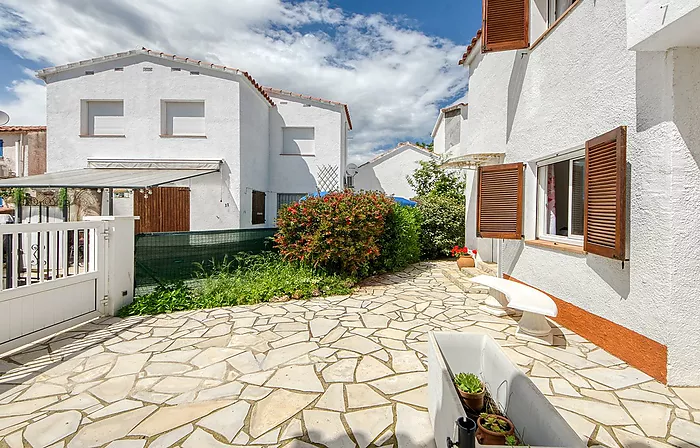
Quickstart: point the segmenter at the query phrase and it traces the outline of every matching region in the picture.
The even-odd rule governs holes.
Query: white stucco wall
[[[674,106],[662,79],[669,71],[666,54],[648,62],[627,48],[626,11],[624,2],[598,2],[583,0],[529,55],[519,51],[501,52],[476,56],[470,66],[469,130],[463,150],[467,152],[506,152],[505,162],[527,162],[525,186],[524,223],[526,239],[535,239],[536,160],[575,148],[583,148],[586,140],[622,125],[628,126],[629,237],[630,260],[624,264],[594,255],[578,255],[529,246],[520,241],[503,241],[500,263],[502,271],[573,304],[668,346],[668,377],[671,384],[699,384],[700,358],[689,356],[688,348],[700,346],[696,336],[700,331],[697,307],[690,309],[692,298],[690,280],[679,286],[674,263],[689,269],[687,258],[698,259],[697,248],[690,248],[687,236],[678,235],[677,223],[687,230],[698,232],[697,216],[674,217],[673,204],[689,193],[687,180],[697,168],[698,152],[689,151],[687,140],[695,140],[697,131],[687,131],[694,136],[677,139],[676,117],[660,112]],[[697,59],[685,53],[680,64],[685,69],[684,90],[697,92]],[[695,180],[689,189],[695,198],[700,198]],[[679,168],[686,179],[672,184],[672,177],[679,175]],[[686,112],[687,123],[699,119],[695,113]],[[695,269],[688,278],[699,278]],[[679,307],[687,313],[680,319]],[[685,325],[675,325],[681,319]]]
[[[269,211],[276,214],[277,193],[311,193],[316,191],[318,183],[318,170],[321,166],[330,165],[338,168],[338,188],[342,187],[342,177],[345,170],[347,130],[344,132],[346,123],[342,106],[329,105],[280,94],[270,94],[278,107],[270,111],[269,190],[271,195],[268,202],[270,206]],[[315,138],[315,154],[311,156],[282,154],[284,127],[313,127]]]
[[[437,154],[443,154],[446,152],[445,137],[445,122],[442,118],[433,138],[434,148],[434,152]]]
[[[700,0],[626,0],[627,7],[628,47],[635,50],[652,51],[664,51],[673,47],[700,46],[700,34],[698,30],[700,23]]]
[[[419,162],[433,159],[423,151],[418,151],[409,145],[405,145],[395,150],[389,155],[376,161],[361,165],[358,169],[358,173],[355,177],[355,190],[380,191],[386,194],[410,199],[416,195],[415,191],[409,184],[406,178],[420,167]]]

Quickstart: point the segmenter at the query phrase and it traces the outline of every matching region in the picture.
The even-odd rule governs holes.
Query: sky
[[[349,141],[349,160],[359,163],[402,141],[431,141],[430,134],[440,109],[460,101],[467,95],[467,71],[456,63],[481,24],[481,0],[147,0],[0,0],[0,110],[7,111],[14,125],[36,125],[45,123],[45,86],[33,75],[37,69],[143,47],[231,66],[248,71],[260,84],[348,103],[354,128]]]

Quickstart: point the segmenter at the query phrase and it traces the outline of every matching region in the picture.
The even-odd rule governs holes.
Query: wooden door
[[[155,187],[148,196],[138,191],[134,191],[133,201],[134,209],[134,215],[141,217],[136,222],[135,233],[164,232],[190,231],[190,189],[186,187]]]

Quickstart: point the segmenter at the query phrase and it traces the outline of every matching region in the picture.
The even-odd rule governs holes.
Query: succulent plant
[[[483,392],[483,385],[481,381],[475,374],[471,373],[465,373],[463,372],[456,375],[454,380],[457,387],[462,391],[466,393],[474,394],[478,394]]]

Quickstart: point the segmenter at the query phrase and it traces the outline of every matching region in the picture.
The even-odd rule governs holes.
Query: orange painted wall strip
[[[546,292],[542,291],[554,300],[558,308],[558,317],[552,320],[580,335],[617,357],[650,376],[665,384],[667,383],[667,347],[655,341],[613,322],[577,307]],[[504,278],[524,284],[527,284],[506,274],[502,274]]]

